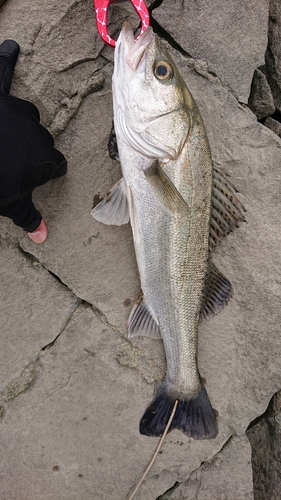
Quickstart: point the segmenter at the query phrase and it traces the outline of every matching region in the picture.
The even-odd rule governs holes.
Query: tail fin
[[[195,439],[208,439],[216,437],[218,430],[216,416],[210,402],[206,391],[203,384],[200,391],[196,398],[188,400],[178,400],[178,405],[173,419],[168,432],[174,429],[182,430],[187,435]],[[177,398],[169,396],[167,392],[167,385],[164,381],[158,393],[144,414],[140,422],[140,433],[149,436],[161,436],[165,429],[169,418],[172,412],[175,401]]]

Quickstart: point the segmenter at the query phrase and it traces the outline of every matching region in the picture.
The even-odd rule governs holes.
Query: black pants
[[[28,232],[34,231],[40,224],[42,217],[40,213],[36,210],[34,205],[32,201],[32,197],[31,193],[24,195],[19,199],[10,204],[0,207],[0,215],[12,219],[15,225],[16,225]]]
[[[8,217],[13,220],[14,224],[20,227],[27,232],[32,232],[39,226],[42,219],[41,214],[36,209],[32,201],[32,193],[22,194],[22,196],[18,199],[10,203],[1,206],[1,199],[0,202],[0,216]],[[32,172],[32,178],[30,175],[30,184],[32,181],[32,187],[36,187],[45,183],[49,180],[55,178],[65,175],[67,171],[67,163],[64,159],[58,167],[48,168],[47,163],[44,169],[40,166]]]

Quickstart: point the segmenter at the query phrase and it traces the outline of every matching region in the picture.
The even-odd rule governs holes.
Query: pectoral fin
[[[187,204],[181,195],[163,169],[159,164],[160,163],[156,160],[151,166],[144,171],[147,180],[151,188],[155,194],[160,200],[163,206],[167,209],[172,212],[182,212],[189,213],[189,208]]]
[[[129,317],[128,322],[128,331],[129,337],[132,337],[140,335],[146,336],[157,339],[161,338],[159,326],[144,298],[143,299],[143,295],[140,300],[137,301],[132,310]]]
[[[108,225],[121,225],[125,224],[129,222],[129,209],[127,197],[127,188],[123,178],[117,183],[113,187],[98,205],[91,211],[91,215],[98,221]]]

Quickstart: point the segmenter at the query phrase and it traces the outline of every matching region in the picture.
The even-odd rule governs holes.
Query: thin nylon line
[[[164,432],[160,440],[151,460],[148,465],[143,475],[128,500],[132,500],[144,480],[146,476],[153,464],[157,456],[160,449],[171,424],[173,418],[178,404],[178,400],[176,400],[174,406],[167,424]]]

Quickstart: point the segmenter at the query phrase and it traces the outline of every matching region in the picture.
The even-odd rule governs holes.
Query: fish
[[[218,242],[243,221],[245,208],[236,196],[236,190],[222,170],[213,163],[206,131],[197,104],[168,52],[150,26],[135,43],[132,25],[125,21],[116,44],[112,82],[114,122],[119,157],[123,176],[91,213],[97,221],[111,225],[131,224],[133,239],[141,285],[141,293],[129,316],[128,323],[128,337],[142,335],[163,340],[167,365],[165,380],[140,420],[140,433],[149,436],[162,436],[177,399],[178,403],[169,431],[176,429],[195,439],[213,439],[218,433],[217,415],[213,408],[198,369],[198,328],[201,320],[210,318],[224,307],[232,295],[232,283],[212,264],[211,255]]]

